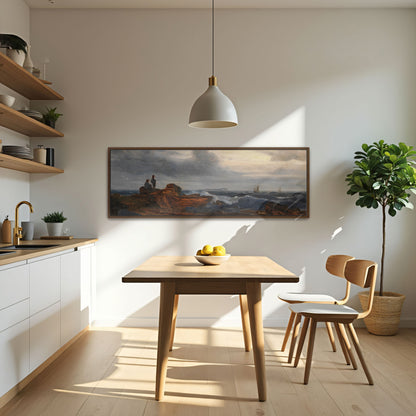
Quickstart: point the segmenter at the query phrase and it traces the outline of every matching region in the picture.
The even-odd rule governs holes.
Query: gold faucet
[[[18,216],[18,208],[23,204],[25,204],[29,206],[31,214],[33,211],[33,207],[31,203],[27,201],[21,201],[16,205],[15,212],[15,225],[13,233],[13,244],[17,246],[20,242],[21,237],[22,239],[22,227],[19,227]]]

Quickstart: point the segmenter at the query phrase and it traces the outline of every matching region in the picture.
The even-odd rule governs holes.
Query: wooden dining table
[[[179,295],[239,295],[245,350],[249,351],[252,346],[259,401],[266,401],[267,395],[265,369],[263,323],[262,322],[262,300],[261,283],[277,283],[298,282],[299,278],[294,274],[267,257],[261,256],[231,256],[229,260],[220,265],[209,266],[200,264],[193,256],[153,256],[122,278],[123,283],[160,283],[160,300],[155,399],[159,401],[163,399],[167,368],[168,355],[172,348],[173,344]]]

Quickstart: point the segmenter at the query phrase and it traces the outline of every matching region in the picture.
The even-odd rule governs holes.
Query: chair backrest
[[[346,263],[355,258],[347,255],[332,255],[328,257],[326,264],[326,270],[331,274],[338,277],[345,278],[345,271]],[[339,304],[344,304],[348,301],[350,293],[350,289],[351,285],[348,280],[346,286],[346,291],[343,299],[336,302]]]
[[[363,318],[367,316],[370,312],[373,304],[375,287],[377,275],[377,263],[367,260],[361,260],[355,259],[347,262],[345,270],[345,278],[350,282],[363,288],[369,288],[369,295],[367,308],[363,310],[363,312],[359,314],[358,318]]]
[[[345,271],[346,263],[350,260],[354,259],[355,258],[347,255],[332,255],[328,257],[326,264],[326,269],[330,274],[343,278],[345,277]]]

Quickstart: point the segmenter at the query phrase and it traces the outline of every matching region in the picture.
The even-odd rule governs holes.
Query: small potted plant
[[[67,220],[67,219],[68,218],[64,217],[63,212],[61,212],[55,211],[57,212],[52,212],[45,215],[42,219],[47,225],[48,233],[49,236],[61,236],[62,232],[63,222]]]
[[[384,291],[384,270],[386,231],[386,213],[393,217],[403,208],[413,209],[413,205],[409,200],[410,192],[416,193],[416,176],[415,161],[416,153],[413,148],[403,143],[395,144],[387,144],[381,140],[370,145],[362,144],[362,151],[355,152],[355,163],[356,167],[346,178],[349,188],[347,194],[352,195],[358,194],[356,205],[365,208],[382,208],[382,233],[379,290],[376,294],[370,315],[364,320],[369,332],[378,335],[394,335],[398,330],[402,305],[405,299],[404,295],[393,292]],[[360,300],[363,305],[368,301],[367,291],[359,294]]]
[[[47,107],[46,110],[46,112],[42,114],[43,116],[43,122],[47,125],[53,128],[55,128],[56,121],[64,114],[61,114],[56,112],[57,108],[51,108]]]
[[[27,51],[27,43],[23,39],[18,36],[11,34],[0,34],[0,48],[6,48],[6,55],[15,62],[21,66],[23,66],[25,59]]]

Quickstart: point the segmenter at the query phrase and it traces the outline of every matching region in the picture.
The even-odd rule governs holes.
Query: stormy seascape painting
[[[108,148],[109,176],[109,217],[249,217],[304,218],[309,217],[309,148],[112,148]]]

